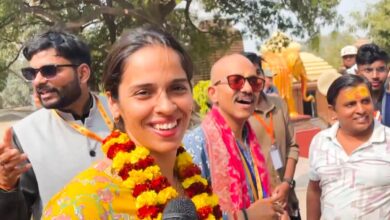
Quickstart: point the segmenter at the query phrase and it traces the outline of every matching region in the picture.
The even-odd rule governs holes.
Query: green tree
[[[355,12],[351,15],[356,19],[356,24],[351,25],[351,30],[355,30],[359,28],[367,30],[369,38],[374,42],[382,47],[388,52],[390,52],[390,21],[389,23],[390,15],[390,0],[381,0],[374,4],[370,5],[365,12]]]
[[[339,32],[335,31],[327,35],[323,35],[318,37],[317,41],[314,45],[309,43],[303,45],[308,45],[304,50],[312,53],[322,58],[326,61],[332,66],[337,69],[341,66],[342,60],[340,55],[340,51],[344,46],[349,45],[353,45],[356,41],[356,37],[352,34],[348,32]]]
[[[169,31],[185,45],[190,52],[195,62],[207,58],[209,54],[219,48],[225,48],[235,39],[227,27],[240,21],[246,25],[248,31],[255,35],[263,38],[267,37],[271,28],[277,28],[283,31],[288,30],[298,36],[311,36],[319,31],[319,26],[333,21],[337,18],[335,8],[340,0],[308,0],[302,1],[288,0],[280,1],[258,0],[198,0],[204,7],[206,11],[213,14],[213,22],[206,23],[207,29],[198,24],[197,12],[190,14],[190,6],[194,4],[192,0],[182,1],[176,0],[44,0],[0,0],[0,28],[2,32],[0,44],[1,51],[0,56],[0,66],[1,80],[9,72],[5,71],[17,60],[23,42],[34,33],[50,27],[62,28],[83,36],[90,44],[93,56],[93,67],[96,78],[91,81],[95,90],[100,78],[103,60],[112,44],[124,30],[147,23],[162,27]]]
[[[15,74],[9,74],[7,78],[7,86],[0,94],[0,98],[2,101],[2,108],[8,108],[12,107],[21,106],[31,105],[32,101],[32,99],[29,86],[25,83],[24,84],[24,79],[23,79]]]

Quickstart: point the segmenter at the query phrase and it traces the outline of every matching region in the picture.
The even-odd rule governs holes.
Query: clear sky
[[[339,29],[341,30],[341,31],[346,29],[346,26],[352,22],[353,24],[353,19],[350,15],[351,12],[355,11],[364,12],[366,9],[368,4],[374,4],[378,2],[380,0],[341,0],[339,5],[337,8],[338,13],[344,17],[345,25]],[[258,52],[256,45],[256,40],[252,39],[244,39],[244,49],[247,51]],[[328,34],[333,31],[335,27],[333,26],[326,26],[321,29],[322,34]],[[360,37],[364,37],[364,32],[358,32],[359,36]]]

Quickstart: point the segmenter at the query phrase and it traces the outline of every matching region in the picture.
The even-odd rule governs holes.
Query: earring
[[[123,132],[124,132],[122,119],[121,116],[118,116],[114,117],[114,130],[119,130]]]
[[[114,116],[114,123],[117,124],[118,124],[120,120],[120,116],[116,116],[115,118]]]

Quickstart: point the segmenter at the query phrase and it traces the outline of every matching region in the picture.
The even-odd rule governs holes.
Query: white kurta
[[[38,184],[40,196],[43,204],[44,205],[66,184],[77,174],[90,166],[94,162],[104,157],[101,147],[101,143],[95,140],[82,135],[62,119],[75,122],[85,127],[99,135],[100,137],[104,138],[109,134],[110,130],[101,115],[96,105],[96,100],[94,99],[93,106],[88,117],[85,120],[84,124],[79,120],[75,121],[71,114],[62,112],[58,112],[63,119],[57,116],[52,110],[44,109],[40,109],[16,124],[13,128],[18,139],[24,151],[28,156],[33,168]],[[107,106],[107,100],[103,97],[99,97],[103,106],[105,107],[107,115],[112,118]],[[91,149],[96,149],[96,157],[91,157],[89,153]]]

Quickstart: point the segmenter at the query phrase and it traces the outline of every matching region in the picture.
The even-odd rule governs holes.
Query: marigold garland
[[[166,177],[161,174],[160,168],[156,165],[147,148],[140,146],[136,146],[125,133],[115,130],[103,141],[103,150],[109,158],[113,160],[112,166],[112,170],[124,180],[123,184],[131,190],[132,195],[135,199],[135,203],[137,210],[137,217],[140,219],[162,219],[162,212],[168,201],[178,196],[177,191],[171,186]],[[178,175],[178,179],[180,180],[185,193],[192,200],[195,205],[199,219],[207,219],[209,220],[222,218],[222,213],[218,204],[218,200],[217,196],[213,194],[210,186],[208,185],[207,180],[202,177],[199,167],[192,162],[192,157],[187,153],[183,147],[179,147],[175,164],[175,171]]]

